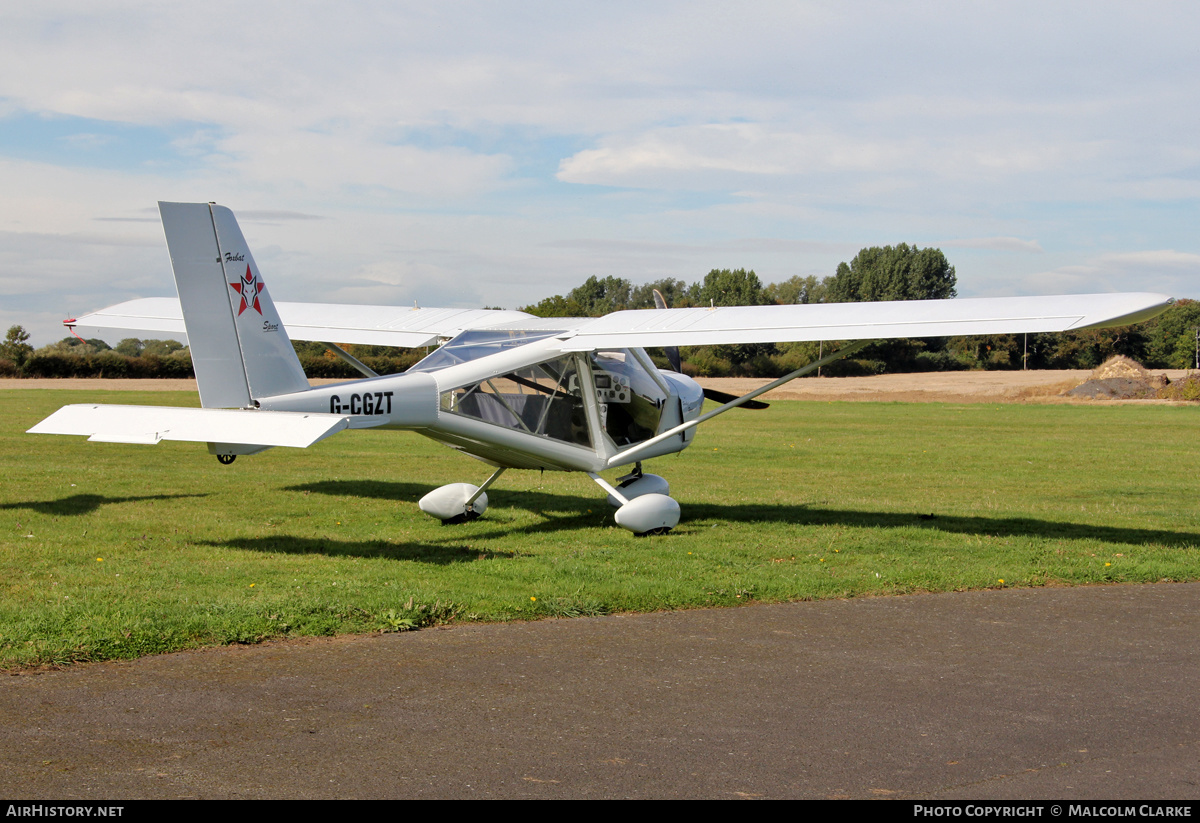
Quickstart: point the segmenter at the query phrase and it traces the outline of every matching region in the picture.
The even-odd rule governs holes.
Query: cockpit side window
[[[442,410],[523,432],[591,448],[592,442],[584,405],[578,383],[574,356],[569,355],[444,392],[439,396]]]

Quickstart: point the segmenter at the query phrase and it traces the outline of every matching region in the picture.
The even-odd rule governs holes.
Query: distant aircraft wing
[[[909,301],[640,310],[622,311],[589,321],[562,335],[562,351],[586,351],[609,348],[645,347],[933,337],[1032,332],[1052,332],[1127,325],[1148,319],[1164,311],[1174,300],[1164,295],[1147,293],[1106,294]]]
[[[432,308],[279,302],[276,307],[291,339],[295,340],[404,347],[436,346],[443,338],[452,337],[462,331],[514,322],[533,317],[523,312],[477,309]],[[166,337],[186,342],[186,333],[178,298],[145,298],[126,302],[65,321],[81,338],[107,337],[116,332],[125,336],[145,338]]]
[[[305,448],[349,427],[360,427],[360,423],[344,415],[251,410],[85,404],[77,404],[63,407],[30,429],[27,433],[81,435],[98,442],[153,444],[165,440]]]
[[[110,332],[121,333],[125,336],[149,339],[163,338],[174,339],[187,343],[186,333],[179,300],[175,298],[143,298],[126,302],[63,321],[67,327],[83,338],[104,338],[110,336]]]

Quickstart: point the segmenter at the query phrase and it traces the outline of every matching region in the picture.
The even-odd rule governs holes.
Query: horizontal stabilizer
[[[91,441],[124,443],[155,444],[164,440],[305,448],[348,427],[350,419],[345,415],[271,411],[87,404],[65,406],[30,429],[27,433],[77,435],[88,436]]]

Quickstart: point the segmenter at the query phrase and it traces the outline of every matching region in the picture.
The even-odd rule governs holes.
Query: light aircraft
[[[200,409],[85,404],[66,406],[28,430],[32,433],[87,435],[91,441],[152,444],[165,440],[202,442],[223,463],[277,446],[306,447],[345,429],[377,428],[415,431],[483,461],[495,469],[482,485],[455,483],[435,489],[420,500],[419,509],[447,523],[473,520],[488,508],[487,492],[508,468],[584,472],[606,491],[618,524],[636,534],[662,533],[677,525],[681,513],[665,479],[642,471],[642,461],[687,449],[697,425],[878,339],[1059,331],[1126,325],[1158,315],[1172,298],[1146,293],[776,306],[684,308],[622,311],[599,318],[538,318],[522,312],[273,302],[232,211],[216,204],[159,203],[179,297],[134,300],[64,322],[86,334],[167,334],[189,342],[202,405]],[[721,394],[719,408],[701,414],[705,390],[679,371],[677,346],[794,341],[857,341],[739,398]],[[364,379],[316,387],[309,385],[290,341],[321,341],[365,375]],[[378,376],[336,343],[438,348],[402,375]],[[643,348],[665,347],[674,370],[657,369]],[[614,484],[600,477],[600,471],[630,467]]]

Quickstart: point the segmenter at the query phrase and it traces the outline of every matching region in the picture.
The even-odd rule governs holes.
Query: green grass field
[[[0,393],[0,444],[6,476],[0,490],[0,667],[137,656],[202,645],[255,642],[274,637],[403,630],[451,620],[502,620],[977,588],[1200,579],[1199,408],[1155,406],[1120,407],[777,402],[766,412],[735,411],[701,427],[694,446],[682,455],[649,462],[646,469],[668,477],[684,518],[670,536],[639,539],[618,528],[600,490],[584,476],[509,471],[492,491],[487,516],[471,524],[445,528],[417,510],[418,497],[444,482],[482,482],[489,467],[416,435],[361,431],[341,434],[306,451],[278,449],[222,467],[201,445],[128,446],[22,433],[59,406],[73,402],[197,405],[194,394],[18,390]]]

